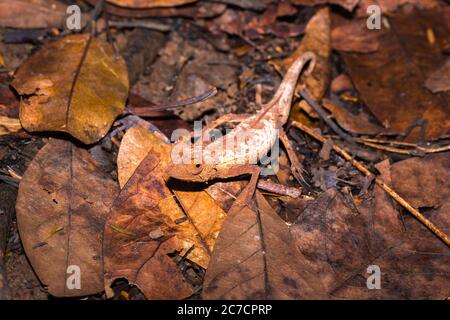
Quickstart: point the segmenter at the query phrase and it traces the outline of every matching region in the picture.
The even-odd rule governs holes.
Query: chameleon
[[[305,75],[309,75],[313,71],[316,59],[313,52],[305,52],[293,62],[287,71],[274,95],[270,101],[262,106],[258,112],[252,115],[246,114],[227,114],[210,123],[202,131],[202,136],[207,136],[215,128],[225,123],[237,122],[238,124],[231,132],[212,141],[202,142],[201,161],[192,160],[188,163],[170,163],[166,171],[167,176],[181,180],[195,182],[207,182],[214,179],[225,179],[251,174],[250,181],[236,201],[247,203],[251,200],[258,181],[260,169],[253,160],[258,160],[269,152],[278,137],[286,148],[291,163],[292,173],[297,180],[303,180],[300,163],[283,129],[289,117],[293,97],[299,75],[306,66]],[[182,138],[175,143],[192,143]],[[189,148],[194,148],[193,143]]]

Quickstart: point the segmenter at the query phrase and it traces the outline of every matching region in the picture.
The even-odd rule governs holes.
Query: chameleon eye
[[[195,168],[193,174],[195,175],[200,174],[203,170],[203,165],[201,164],[195,164],[194,166]]]

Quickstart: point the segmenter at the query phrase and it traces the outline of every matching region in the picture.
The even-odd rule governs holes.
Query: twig
[[[450,247],[450,238],[446,234],[441,231],[430,221],[391,188],[383,182],[384,181],[377,176],[374,181],[378,185],[402,206],[407,210],[449,247]],[[351,162],[357,169],[367,176],[374,176],[371,172],[359,162],[351,157],[345,150],[333,144],[332,148],[347,160]],[[292,125],[305,132],[314,138],[322,143],[323,143],[327,140],[319,134],[315,133],[312,129],[298,122],[294,121],[293,120]]]
[[[355,141],[374,148],[391,152],[411,155],[427,153],[435,153],[442,152],[450,150],[450,145],[439,146],[427,147],[423,147],[416,144],[398,141],[391,141],[379,139],[367,138],[356,138]],[[404,149],[393,147],[385,146],[381,144],[386,144],[402,146],[414,148],[409,150],[408,149]]]
[[[134,107],[128,107],[128,111],[136,115],[143,116],[147,116],[148,112],[152,113],[152,112],[165,110],[178,107],[183,106],[189,105],[201,102],[217,94],[217,88],[213,88],[208,91],[200,95],[177,101],[165,104]],[[149,115],[152,116],[152,114]]]
[[[171,30],[172,27],[169,25],[163,24],[153,21],[110,21],[109,24],[110,27],[121,28],[142,28],[155,30],[163,32],[167,32]]]
[[[288,197],[296,198],[300,197],[300,196],[302,192],[301,188],[297,188],[291,187],[274,182],[270,180],[264,180],[260,179],[258,182],[257,186],[259,189],[267,191],[275,195],[290,196]]]
[[[309,92],[306,88],[302,88],[300,91],[301,96],[305,99],[305,100],[312,108],[325,122],[325,123],[329,125],[333,131],[337,133],[340,137],[352,145],[356,145],[353,139],[346,133],[341,129],[340,129],[338,125],[331,120],[331,116],[312,98]]]
[[[377,149],[394,153],[410,155],[414,155],[419,153],[418,152],[414,150],[410,150],[402,149],[394,147],[387,146],[383,145],[376,144],[374,143],[361,141],[360,143],[361,143],[367,146]]]

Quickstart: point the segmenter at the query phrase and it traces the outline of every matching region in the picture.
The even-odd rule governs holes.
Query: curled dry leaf
[[[430,234],[428,230],[409,215],[400,216],[388,195],[379,187],[375,185],[373,196],[357,206],[357,210],[351,208],[341,194],[334,189],[330,189],[308,204],[306,209],[290,229],[300,251],[307,257],[315,272],[321,275],[330,298],[351,299],[446,299],[450,282],[448,247],[438,239]],[[435,155],[422,159],[409,159],[390,166],[387,160],[377,165],[383,180],[400,192],[409,191],[403,194],[415,206],[439,205],[437,209],[431,210],[427,216],[444,230],[450,228],[448,195],[437,196],[432,201],[428,199],[434,188],[448,191],[448,173],[449,159],[448,155]],[[381,273],[381,288],[377,290],[368,290],[366,278],[371,274],[367,271],[369,266],[379,266]],[[422,178],[427,182],[422,187]]]
[[[12,85],[23,97],[20,106],[20,121],[25,129],[31,131],[61,131],[69,133],[83,142],[88,144],[96,142],[106,134],[114,120],[124,109],[128,91],[128,80],[127,69],[122,58],[115,59],[108,43],[96,38],[91,38],[86,34],[67,36],[57,41],[48,44],[24,62],[17,72]]]
[[[296,250],[286,225],[278,216],[259,192],[256,192],[256,208],[252,209],[246,205],[233,207],[224,223],[213,253],[210,265],[206,273],[203,292],[203,297],[207,299],[316,299],[325,297],[321,281],[321,276],[313,274],[305,262],[305,258]]]
[[[316,57],[316,64],[313,72],[297,85],[297,91],[302,84],[307,88],[315,100],[320,101],[325,93],[327,89],[330,79],[330,68],[329,61],[331,52],[330,23],[330,16],[329,7],[321,9],[311,18],[306,27],[305,35],[299,46],[293,54],[287,58],[281,61],[277,61],[273,62],[274,66],[280,73],[284,75],[286,71],[293,62],[304,53],[308,51],[315,53]],[[318,116],[311,108],[305,101],[300,101],[299,106],[312,116]]]
[[[449,134],[450,125],[449,100],[446,94],[438,95],[433,94],[424,87],[425,76],[438,68],[445,61],[445,57],[442,53],[448,34],[442,13],[438,11],[413,11],[395,13],[389,20],[390,26],[379,39],[381,45],[377,51],[365,54],[341,52],[347,67],[347,71],[361,98],[375,117],[382,123],[389,133],[395,134],[404,133],[414,125],[419,124],[418,120],[422,120],[425,140],[432,140]],[[419,139],[420,130],[417,128],[408,135],[407,140],[414,141]],[[435,40],[432,44],[426,35],[429,29],[433,30]]]
[[[16,209],[19,232],[27,255],[38,277],[48,288],[49,293],[55,296],[83,296],[97,293],[103,290],[102,236],[107,215],[118,190],[117,186],[107,174],[102,172],[86,150],[78,148],[70,142],[61,140],[52,140],[43,147],[29,165],[20,183],[16,205]],[[65,283],[74,272],[80,272],[81,278],[80,288],[69,289]]]
[[[192,187],[187,188],[179,181],[176,185],[174,181],[169,186],[189,218],[178,225],[179,232],[178,236],[182,244],[183,249],[182,254],[194,244],[194,248],[189,253],[187,258],[205,268],[208,266],[210,256],[209,252],[213,250],[214,244],[226,214],[208,193],[203,190],[192,190]],[[170,160],[171,146],[163,141],[166,138],[157,133],[148,131],[147,129],[141,126],[136,126],[128,130],[122,140],[117,160],[119,185],[123,187],[134,173],[136,169],[145,158],[149,152],[157,152],[159,155],[159,166],[157,171],[153,170],[153,175],[163,183],[165,169]],[[171,215],[172,221],[186,217],[182,210],[174,204]],[[170,195],[170,191],[165,187],[163,191]],[[176,199],[171,199],[172,203]]]
[[[0,0],[0,26],[4,27],[19,28],[45,28],[58,27],[62,26],[66,13],[67,6],[59,1],[51,0],[17,0],[13,1],[7,0]]]
[[[172,7],[179,6],[195,2],[198,0],[106,0],[110,3],[118,6],[132,8],[149,8],[168,7]]]

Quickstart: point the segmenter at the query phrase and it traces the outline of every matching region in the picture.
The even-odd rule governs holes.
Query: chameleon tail
[[[305,72],[305,74],[310,74],[314,68],[316,61],[316,57],[314,53],[310,52],[306,52],[297,58],[294,62],[289,68],[284,77],[281,83],[272,99],[263,107],[262,111],[255,121],[256,124],[268,111],[277,106],[281,117],[286,121],[289,115],[292,101],[292,99],[297,82],[298,78],[306,63],[310,62],[308,68]]]
[[[316,61],[316,57],[314,53],[310,52],[306,52],[295,60],[293,64],[289,68],[284,77],[276,93],[273,98],[269,103],[270,104],[279,105],[281,113],[289,113],[290,109],[295,88],[300,74],[304,67],[306,63],[310,62],[305,74],[310,74],[314,68]]]

